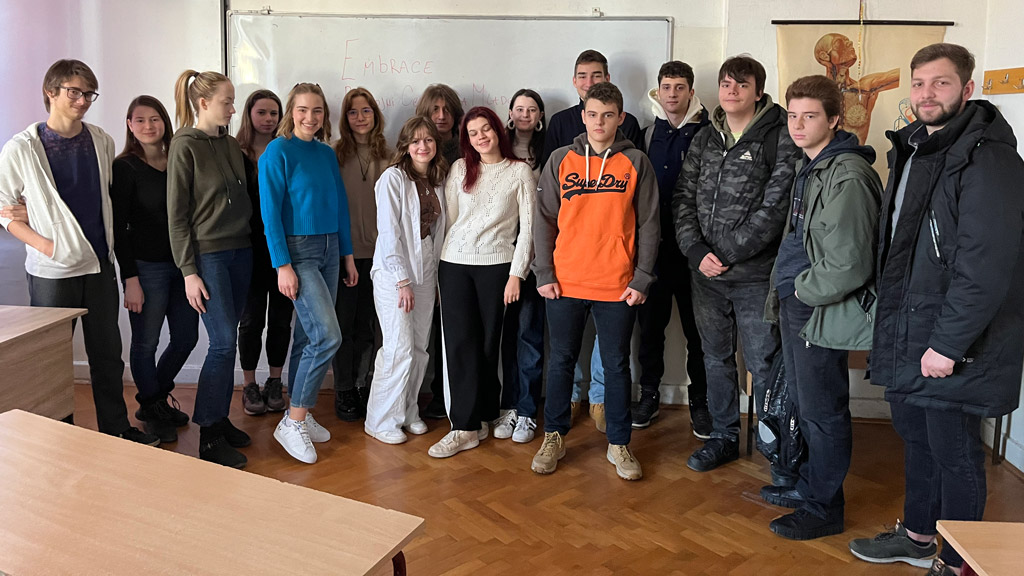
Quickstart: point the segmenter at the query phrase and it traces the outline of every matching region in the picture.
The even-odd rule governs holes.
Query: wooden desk
[[[944,540],[944,545],[951,545],[980,576],[1016,576],[1024,572],[1024,523],[992,522],[939,521],[937,527]]]
[[[72,320],[87,313],[86,309],[15,306],[0,306],[0,364],[3,368],[3,380],[0,384],[0,413],[16,408],[56,419],[64,419],[74,414],[73,381]]]
[[[0,415],[0,571],[19,576],[50,574],[172,575],[227,574],[305,574],[361,575],[380,572],[423,527],[423,519],[214,464],[157,448],[147,447],[17,410]]]

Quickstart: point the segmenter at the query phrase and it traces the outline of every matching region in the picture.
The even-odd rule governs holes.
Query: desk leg
[[[73,414],[69,414],[69,415],[62,419],[60,420],[63,422],[69,424],[74,425],[74,416]]]
[[[406,576],[406,562],[403,551],[399,551],[392,559],[393,565],[393,570],[394,576]]]

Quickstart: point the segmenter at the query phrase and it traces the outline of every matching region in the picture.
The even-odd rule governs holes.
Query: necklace
[[[368,172],[370,167],[372,163],[370,156],[370,152],[368,149],[367,151],[365,160],[360,153],[357,146],[355,152],[358,161],[362,178],[362,181],[366,181]]]

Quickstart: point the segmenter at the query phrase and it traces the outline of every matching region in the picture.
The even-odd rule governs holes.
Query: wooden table
[[[0,571],[19,576],[42,574],[180,575],[221,574],[304,574],[361,575],[381,573],[422,528],[424,519],[202,461],[162,449],[148,447],[17,410],[0,415]]]
[[[66,419],[74,414],[73,381],[72,320],[87,313],[86,309],[15,306],[0,306],[0,364],[3,368],[3,378],[0,384],[0,412],[18,408],[55,419]]]
[[[944,545],[951,545],[980,576],[1017,576],[1024,573],[1024,523],[948,521],[937,522],[937,529],[944,539]]]

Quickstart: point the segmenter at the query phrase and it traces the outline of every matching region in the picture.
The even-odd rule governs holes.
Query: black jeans
[[[744,360],[748,371],[752,374],[755,403],[761,400],[769,378],[772,361],[781,346],[777,327],[763,320],[765,303],[769,292],[768,281],[742,282],[708,279],[697,271],[693,271],[692,282],[695,315],[702,342],[708,379],[708,403],[713,422],[712,437],[738,443],[740,428],[739,395],[736,356],[738,335],[742,338]]]
[[[646,302],[638,307],[637,314],[641,342],[638,359],[641,369],[639,381],[642,395],[652,395],[658,391],[665,369],[665,331],[671,319],[673,297],[677,305],[683,332],[686,339],[686,368],[689,378],[688,395],[690,403],[706,404],[707,390],[707,375],[702,345],[694,314],[690,274],[687,259],[677,250],[663,244],[657,262],[658,279],[652,286]]]
[[[276,271],[270,264],[269,258],[263,263],[257,255],[254,259],[254,264],[247,298],[238,329],[238,346],[240,365],[243,370],[256,370],[263,347],[263,332],[266,325],[266,348],[269,367],[283,367],[287,358],[292,329],[293,304],[290,299],[279,292]],[[254,249],[254,256],[258,252]]]
[[[810,318],[813,309],[792,296],[781,300],[780,325],[786,373],[790,383],[791,398],[797,406],[799,427],[807,445],[807,458],[801,466],[796,487],[805,500],[804,508],[821,518],[839,520],[843,518],[845,501],[842,486],[850,466],[852,447],[852,427],[849,406],[849,385],[848,352],[819,347],[807,343],[800,336],[800,332]]]
[[[498,418],[501,387],[498,377],[498,368],[504,306],[503,300],[504,290],[509,277],[510,263],[487,265],[470,265],[450,263],[442,260],[438,268],[438,282],[441,299],[441,313],[444,337],[445,360],[448,372],[449,400],[449,415],[453,430],[479,430],[481,422],[494,420]]]
[[[373,297],[373,285],[370,275],[373,259],[356,259],[355,264],[358,275],[358,283],[352,287],[348,287],[344,284],[345,272],[343,266],[338,285],[338,292],[335,309],[342,336],[341,345],[333,360],[334,388],[336,392],[351,390],[355,387],[368,387],[372,381],[376,326],[378,322]]]
[[[981,417],[958,412],[913,406],[900,402],[890,403],[893,426],[904,441],[905,465],[905,499],[903,523],[908,530],[924,535],[937,535],[936,521],[941,520],[968,521],[982,521],[987,494],[983,447],[980,435]],[[939,555],[942,560],[954,567],[962,566],[963,560],[951,545],[944,545]]]
[[[502,338],[502,354],[503,384],[501,402],[501,409],[516,409],[518,416],[536,418],[542,392],[544,352],[545,306],[544,300],[536,290],[536,276],[530,272],[521,283],[520,299],[506,307]]]
[[[96,411],[99,431],[111,435],[120,435],[130,427],[124,395],[122,345],[118,321],[120,304],[119,291],[113,264],[106,259],[100,258],[100,272],[61,279],[48,279],[27,275],[31,306],[43,307],[84,308],[89,311],[82,319],[85,345],[89,364],[91,384]]]
[[[605,387],[606,429],[608,443],[618,445],[628,445],[631,438],[630,398],[632,383],[630,368],[630,344],[637,310],[624,302],[606,302],[582,300],[563,296],[558,299],[546,299],[550,347],[547,378],[547,398],[544,410],[544,432],[558,432],[565,437],[570,427],[570,408],[575,366],[579,356],[588,315],[592,313],[600,342],[600,354],[605,373]]]

